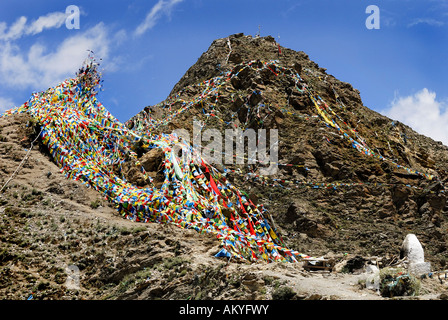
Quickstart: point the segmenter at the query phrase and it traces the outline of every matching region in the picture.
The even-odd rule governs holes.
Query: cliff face
[[[344,252],[383,257],[393,260],[398,253],[400,245],[407,233],[416,233],[426,250],[427,258],[436,268],[445,266],[447,256],[446,247],[447,208],[445,191],[447,147],[415,132],[406,125],[388,118],[364,106],[358,90],[329,74],[304,53],[279,46],[273,37],[258,38],[237,34],[213,42],[209,48],[176,84],[167,100],[155,106],[150,106],[128,121],[127,125],[144,130],[150,123],[152,132],[168,133],[175,129],[186,129],[193,135],[193,120],[202,121],[203,129],[217,129],[224,135],[225,129],[278,129],[278,169],[275,175],[260,175],[261,163],[248,166],[225,163],[217,167],[228,172],[233,182],[248,192],[253,200],[263,204],[268,208],[282,232],[282,236],[291,247],[313,255]]]

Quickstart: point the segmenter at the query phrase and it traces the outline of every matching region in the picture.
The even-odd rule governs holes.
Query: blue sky
[[[174,85],[215,39],[241,32],[255,36],[261,25],[261,36],[273,35],[284,47],[306,52],[310,58],[337,78],[350,83],[359,90],[366,106],[409,125],[419,132],[448,144],[448,93],[446,77],[448,73],[448,0],[318,0],[310,1],[278,0],[121,0],[103,1],[95,0],[45,1],[17,0],[0,3],[0,108],[4,110],[27,101],[32,92],[44,90],[73,75],[82,63],[90,48],[103,61],[104,89],[98,97],[113,115],[124,122],[147,105],[155,104],[165,99]],[[67,29],[65,7],[75,4],[80,10],[80,29]],[[370,14],[365,11],[369,5],[376,5],[380,11],[379,19],[380,29],[367,29],[366,20]]]

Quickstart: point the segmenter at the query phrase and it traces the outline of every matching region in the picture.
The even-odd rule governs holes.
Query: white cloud
[[[48,48],[44,43],[35,43],[27,50],[23,49],[13,42],[6,42],[0,49],[0,82],[3,86],[25,88],[30,87],[34,90],[42,90],[55,85],[66,78],[74,76],[75,73],[87,56],[87,50],[92,50],[98,58],[104,59],[108,57],[110,44],[108,32],[103,23],[100,23],[84,32],[67,38],[60,43],[56,48]]]
[[[159,0],[152,8],[150,12],[147,15],[144,21],[137,27],[135,31],[135,35],[140,36],[148,30],[153,28],[161,17],[164,14],[169,16],[174,6],[184,0]]]
[[[27,25],[28,19],[23,16],[18,18],[9,28],[5,22],[0,22],[0,40],[7,41],[16,40],[26,35],[34,35],[40,33],[46,29],[56,28],[60,28],[64,23],[66,18],[66,14],[62,12],[55,12],[42,16],[28,24]]]
[[[382,113],[390,118],[397,120],[411,127],[419,133],[427,136],[437,141],[441,141],[446,145],[448,145],[448,101],[438,101],[436,98],[436,93],[425,88],[411,96],[403,97],[398,97],[394,99],[390,105],[389,109],[383,111]]]
[[[45,16],[40,16],[37,20],[33,21],[29,27],[28,27],[26,32],[29,34],[34,35],[40,33],[45,29],[58,28],[62,26],[65,22],[66,18],[67,17],[65,13],[61,12],[53,12],[55,13],[50,13]]]
[[[14,102],[10,98],[0,97],[0,113],[2,113],[7,110],[14,108],[16,106]]]
[[[416,19],[408,25],[408,27],[412,27],[421,24],[426,24],[430,26],[439,27],[444,26],[444,22],[438,20],[432,19],[428,19],[418,18],[420,19]]]
[[[1,23],[0,32],[0,40],[6,40],[4,41],[14,40],[20,38],[24,33],[26,29],[26,26],[27,18],[23,16],[19,18],[8,28],[10,29],[6,32],[7,28],[8,30],[6,23],[4,22]]]
[[[116,32],[113,38],[113,42],[114,41],[116,45],[121,45],[128,37],[126,30],[122,29],[120,29],[120,30]]]

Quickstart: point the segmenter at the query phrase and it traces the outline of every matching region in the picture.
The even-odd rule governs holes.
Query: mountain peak
[[[253,37],[250,35],[244,35],[244,33],[237,33],[224,38],[214,40],[211,44],[207,51],[203,53],[196,63],[188,69],[186,73],[174,87],[171,93],[172,95],[186,86],[198,83],[202,80],[213,78],[243,62],[254,60],[270,61],[271,60],[280,60],[285,63],[293,64],[298,62],[307,65],[308,56],[305,53],[293,51],[280,46],[272,36],[260,37]]]

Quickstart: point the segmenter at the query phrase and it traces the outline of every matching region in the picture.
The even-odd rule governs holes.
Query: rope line
[[[31,143],[30,147],[27,152],[25,156],[20,163],[16,169],[13,173],[5,183],[0,190],[0,192],[1,194],[3,191],[10,182],[11,181],[13,180],[20,170],[28,158],[31,151],[32,151],[34,144],[38,139],[42,133],[43,131],[43,127],[40,132],[37,136]],[[0,198],[2,195],[0,194]]]

